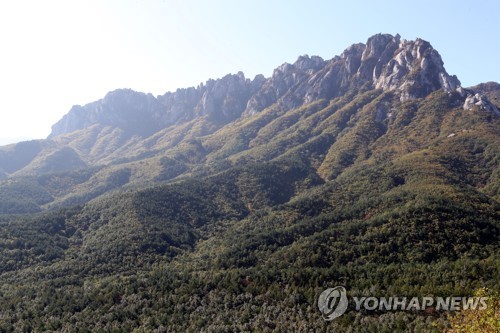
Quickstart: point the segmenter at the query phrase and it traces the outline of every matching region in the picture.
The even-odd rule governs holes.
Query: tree
[[[481,288],[475,294],[476,297],[488,297],[487,304],[487,308],[483,310],[478,309],[470,309],[461,311],[449,316],[451,327],[445,332],[450,333],[495,333],[500,332],[500,298],[498,293],[489,293],[486,288]]]

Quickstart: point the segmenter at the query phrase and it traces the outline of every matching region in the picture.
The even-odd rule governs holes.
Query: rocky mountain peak
[[[428,42],[418,38],[414,41],[401,40],[399,35],[394,36],[385,34],[378,34],[368,39],[361,56],[358,60],[360,50],[364,46],[359,45],[357,49],[348,49],[344,54],[344,59],[349,59],[350,63],[361,63],[355,76],[361,82],[371,81],[375,89],[394,90],[400,92],[402,100],[413,98],[423,97],[435,90],[441,89],[452,91],[460,88],[460,81],[454,76],[450,76],[446,71],[442,60],[438,52]],[[349,72],[353,71],[353,66],[349,63]]]
[[[394,36],[387,34],[378,34],[373,36],[368,39],[363,51],[361,59],[362,63],[372,59],[378,62],[384,55],[391,56],[393,48],[399,44],[400,39],[399,35]]]
[[[304,56],[299,56],[295,63],[292,65],[296,68],[303,71],[313,70],[314,71],[321,69],[326,63],[322,58],[318,56],[314,56],[310,57],[307,55],[302,55]]]
[[[259,83],[252,84],[251,80],[246,79],[243,73],[240,72],[235,75],[227,75],[221,79],[217,80],[209,80],[203,90],[203,94],[199,102],[194,109],[195,116],[202,116],[207,115],[213,119],[225,122],[234,120],[239,117],[246,107],[249,98],[259,87]]]
[[[242,116],[249,117],[274,104],[283,109],[287,110],[322,99],[329,99],[341,96],[347,92],[370,88],[394,92],[403,100],[425,97],[432,92],[441,89],[448,91],[458,91],[464,99],[471,93],[462,88],[458,79],[447,73],[440,55],[427,41],[420,38],[412,41],[401,39],[400,35],[378,34],[369,38],[365,44],[361,43],[354,44],[346,49],[341,55],[325,61],[319,56],[301,55],[293,64],[285,63],[275,69],[269,78],[259,75],[252,80],[246,78],[242,72],[228,75],[216,80],[211,79],[195,88],[181,89],[156,97],[127,90],[118,90],[110,93],[102,100],[83,106],[75,106],[63,119],[53,126],[52,137],[90,126],[97,123],[129,129],[136,129],[134,133],[142,136],[150,134],[158,129],[185,122],[201,117],[206,117],[216,126],[222,126]],[[471,97],[467,105],[487,105],[484,98],[475,97],[476,101]]]
[[[456,76],[450,76],[446,71],[439,53],[426,41],[419,39],[412,41],[402,40],[400,35],[378,34],[369,38],[366,44],[360,43],[348,47],[341,55],[325,61],[318,57],[301,56],[294,64],[286,63],[277,68],[272,75],[263,86],[263,90],[251,98],[246,112],[251,115],[277,102],[284,108],[288,109],[323,98],[329,99],[340,96],[349,90],[369,86],[373,88],[397,92],[402,100],[424,97],[434,91],[441,89],[448,91],[458,90],[464,98],[466,96]]]
[[[340,58],[345,62],[345,66],[348,74],[352,75],[356,72],[361,64],[361,59],[365,49],[365,45],[361,43],[357,43],[359,44],[354,44],[349,47],[341,54]]]
[[[119,89],[108,93],[103,99],[84,105],[86,106],[75,105],[71,109],[62,119],[52,126],[52,131],[49,138],[81,129],[97,124],[122,128],[131,134],[145,135],[150,134],[159,129],[158,125],[155,121],[162,112],[162,106],[153,95],[137,92],[130,89]]]

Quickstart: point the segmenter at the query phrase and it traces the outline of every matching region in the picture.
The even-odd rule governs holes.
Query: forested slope
[[[10,332],[123,332],[142,331],[165,332],[338,332],[414,332],[443,331],[449,323],[446,311],[356,311],[351,303],[346,314],[332,322],[324,322],[317,306],[318,296],[325,288],[344,285],[350,296],[470,296],[485,287],[492,294],[499,291],[500,149],[497,83],[488,83],[464,90],[455,77],[439,74],[443,64],[436,61],[436,52],[425,41],[403,42],[397,36],[377,35],[364,44],[356,44],[331,61],[302,57],[294,64],[281,65],[269,79],[246,80],[240,74],[158,98],[126,91],[124,103],[117,91],[101,101],[77,109],[56,126],[56,133],[48,140],[0,147],[0,318],[0,331]],[[137,122],[136,109],[150,114],[134,132],[112,102],[116,101]],[[393,69],[410,61],[412,67]],[[146,127],[153,119],[157,128]],[[430,67],[422,58],[434,61]],[[162,114],[162,105],[171,107]]]

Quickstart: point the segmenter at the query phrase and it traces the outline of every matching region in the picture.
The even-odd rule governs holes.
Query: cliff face
[[[251,96],[259,91],[265,80],[262,76],[257,76],[253,81],[246,79],[241,72],[235,75],[229,75],[217,80],[211,80],[195,88],[179,89],[175,92],[168,92],[162,96],[155,97],[151,95],[133,91],[129,89],[120,89],[109,93],[101,100],[82,106],[75,106],[58,122],[52,126],[52,131],[49,138],[86,128],[96,124],[117,127],[132,135],[146,137],[168,126],[187,122],[199,117],[205,117],[221,125],[237,119],[245,109]]]
[[[253,113],[281,99],[286,108],[294,107],[304,103],[309,103],[322,98],[328,99],[340,96],[353,89],[370,88],[382,89],[386,91],[395,91],[400,94],[402,100],[423,97],[436,90],[443,89],[447,91],[460,90],[460,81],[454,76],[448,75],[438,52],[427,42],[420,39],[413,41],[401,40],[399,35],[394,36],[378,34],[372,37],[364,44],[355,44],[345,50],[341,55],[326,62],[317,57],[301,57],[293,65],[285,64],[276,69],[273,75],[264,85],[264,89],[250,100],[248,111]]]
[[[150,134],[159,129],[159,124],[155,122],[156,118],[160,117],[162,110],[162,106],[155,97],[150,94],[146,94],[133,91],[129,89],[122,89],[108,93],[104,98],[95,102],[82,106],[76,105],[58,122],[52,126],[52,131],[49,138],[53,138],[59,135],[86,128],[96,124],[119,127],[132,133],[145,135]]]
[[[467,295],[484,286],[498,286],[500,201],[499,84],[489,83],[464,89],[456,78],[447,74],[438,53],[425,40],[403,41],[398,36],[376,35],[365,44],[355,44],[330,61],[302,55],[295,63],[280,65],[268,79],[260,75],[249,81],[240,73],[156,97],[128,90],[113,91],[97,102],[75,107],[54,127],[50,138],[0,147],[0,332],[82,331],[209,332],[269,331],[295,332],[334,331],[338,332],[399,331],[433,331],[446,326],[448,311],[377,311],[349,312],[340,320],[326,323],[316,305],[322,284],[348,284],[353,297],[369,289],[375,295],[444,295],[454,290]]]
[[[133,134],[148,136],[161,129],[172,125],[185,123],[197,118],[204,117],[219,125],[224,125],[242,116],[251,116],[276,103],[282,108],[287,110],[325,98],[329,99],[343,95],[348,91],[364,89],[379,89],[396,92],[402,100],[423,97],[436,90],[459,91],[462,96],[466,96],[468,92],[461,88],[459,79],[446,73],[440,54],[427,42],[420,39],[413,41],[401,40],[399,35],[378,34],[368,39],[366,44],[355,44],[346,49],[341,55],[326,61],[316,56],[300,56],[294,64],[286,63],[276,68],[270,78],[259,75],[252,80],[245,78],[244,74],[228,75],[218,80],[211,80],[195,88],[180,89],[157,97],[128,90],[117,90],[109,93],[101,100],[82,106],[74,106],[66,116],[53,126],[50,138],[97,124],[119,127]]]
[[[220,167],[245,159],[270,160],[284,154],[294,154],[299,150],[320,174],[327,178],[335,177],[346,166],[371,154],[372,145],[381,137],[380,142],[401,142],[407,139],[414,142],[403,149],[401,144],[392,151],[412,151],[437,138],[438,132],[429,130],[444,120],[421,105],[423,98],[442,99],[439,113],[458,109],[472,113],[478,111],[491,118],[499,117],[498,104],[500,86],[493,82],[466,89],[461,87],[459,80],[446,72],[440,54],[427,42],[420,39],[409,41],[401,39],[399,35],[378,34],[369,38],[366,43],[353,44],[340,55],[328,60],[315,56],[300,56],[293,64],[285,63],[275,69],[269,79],[259,74],[252,80],[245,77],[243,73],[231,74],[195,87],[181,89],[158,96],[122,89],[110,92],[102,99],[83,106],[75,106],[54,126],[48,140],[17,144],[0,148],[0,178],[21,175],[56,172],[62,170],[52,164],[67,160],[62,171],[80,169],[90,166],[106,166],[139,161],[131,179],[137,178],[137,182],[154,179],[157,175],[175,175],[205,168],[212,163]],[[405,123],[419,129],[419,139],[407,133],[399,133],[397,141],[393,137]],[[412,103],[413,110],[422,109],[420,123],[413,119],[414,113],[405,103]],[[458,125],[449,125],[455,132]],[[373,105],[362,112],[365,105]],[[468,132],[469,128],[461,125]]]

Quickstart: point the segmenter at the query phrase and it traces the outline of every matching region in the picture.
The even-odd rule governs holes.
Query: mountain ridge
[[[439,54],[425,41],[403,41],[399,36],[375,35],[365,44],[356,44],[331,60],[301,55],[294,64],[281,64],[269,78],[246,79],[242,73],[156,97],[127,90],[112,91],[101,100],[75,108],[57,125],[51,138],[0,147],[0,303],[3,307],[0,319],[0,332],[68,332],[117,331],[174,332],[310,332],[315,331],[370,332],[444,332],[449,326],[450,314],[442,311],[355,311],[351,306],[340,319],[326,323],[317,307],[319,294],[331,286],[345,285],[350,297],[401,295],[407,297],[469,297],[487,289],[493,304],[498,304],[500,253],[500,149],[498,105],[500,84],[488,83],[464,89],[456,78],[445,73]]]
[[[409,136],[403,124],[416,120],[415,113],[426,98],[447,99],[444,108],[459,108],[471,112],[480,111],[495,118],[500,114],[497,107],[489,101],[488,95],[498,101],[499,84],[492,83],[477,86],[478,91],[462,88],[458,79],[447,74],[438,52],[425,40],[406,41],[398,36],[378,34],[369,38],[366,43],[353,44],[340,55],[328,60],[315,56],[302,55],[292,64],[285,63],[277,67],[268,79],[259,74],[251,81],[240,72],[190,88],[180,89],[156,97],[129,89],[120,89],[110,92],[102,99],[83,106],[74,106],[54,127],[49,139],[0,147],[0,178],[35,177],[46,174],[73,173],[85,168],[93,169],[91,178],[78,178],[63,190],[58,188],[56,197],[47,196],[34,202],[45,202],[51,198],[56,205],[72,202],[82,202],[123,186],[139,187],[190,175],[208,173],[253,161],[265,161],[299,155],[325,180],[336,177],[347,167],[370,156],[373,149],[386,150],[388,155],[421,148],[443,135],[452,135],[453,131],[428,133],[427,137],[415,136],[416,144],[392,144],[391,149],[384,148],[377,142],[391,142],[396,127],[401,127],[399,135]],[[125,181],[114,182],[116,173],[129,175]],[[453,122],[446,117],[430,115],[438,122]],[[440,91],[447,95],[434,95]],[[77,184],[84,179],[86,184]]]
[[[132,118],[128,122],[140,126],[146,118],[150,123],[151,132],[138,131],[138,134],[147,135],[156,130],[192,120],[196,117],[210,115],[215,120],[225,124],[242,116],[250,116],[277,102],[289,109],[324,98],[328,99],[340,96],[348,89],[359,89],[365,84],[371,84],[374,89],[400,90],[402,99],[422,97],[435,90],[458,91],[464,96],[468,93],[460,85],[460,81],[454,76],[448,75],[438,52],[427,42],[421,39],[413,41],[401,40],[400,36],[378,34],[369,38],[366,44],[361,43],[350,46],[340,55],[326,61],[317,56],[299,56],[294,64],[285,63],[275,69],[269,79],[259,74],[252,80],[246,79],[242,72],[215,80],[211,79],[197,87],[179,89],[175,92],[168,92],[155,98],[152,94],[136,93],[129,89],[121,89],[109,93],[101,100],[83,106],[75,106],[58,122],[54,124],[49,139],[98,123],[105,125],[110,124],[120,127],[126,125],[119,123],[127,112],[141,114],[141,119]],[[114,100],[128,107],[121,107],[123,114],[117,115],[115,110],[107,110],[105,105],[112,105]]]

